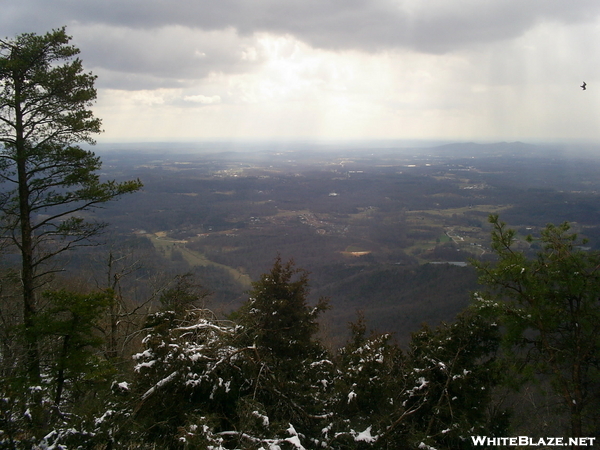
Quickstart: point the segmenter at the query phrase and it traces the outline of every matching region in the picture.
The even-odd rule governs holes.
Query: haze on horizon
[[[316,140],[389,139],[459,140],[600,141],[600,3],[593,0],[528,0],[488,0],[427,1],[417,0],[181,0],[117,0],[100,2],[89,0],[7,0],[0,18],[0,37],[11,37],[24,32],[42,33],[66,25],[87,69],[97,75],[98,101],[94,109],[105,130],[98,142],[157,141],[180,141],[220,139],[309,139]],[[578,86],[587,81],[586,92]]]

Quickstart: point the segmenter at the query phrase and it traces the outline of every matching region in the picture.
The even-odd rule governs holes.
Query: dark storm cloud
[[[399,47],[411,48],[419,51],[442,52],[466,45],[516,37],[540,21],[551,20],[563,22],[583,21],[594,18],[600,12],[600,3],[595,0],[495,0],[491,1],[473,0],[270,0],[100,0],[21,0],[3,11],[2,27],[14,31],[25,31],[29,25],[45,28],[50,24],[58,25],[73,21],[85,24],[105,24],[137,28],[159,28],[164,26],[175,25],[212,30],[231,27],[244,35],[259,31],[291,34],[316,47],[335,49],[355,49],[369,51]]]

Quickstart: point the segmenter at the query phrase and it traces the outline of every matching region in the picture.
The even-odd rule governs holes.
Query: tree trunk
[[[107,356],[109,360],[116,360],[118,355],[117,346],[118,322],[118,310],[116,289],[118,282],[118,277],[113,272],[113,266],[114,258],[111,250],[109,254],[107,280],[107,285],[112,291],[111,301],[109,307],[110,332],[108,340]]]
[[[65,381],[65,362],[68,355],[69,349],[69,343],[71,335],[66,335],[63,341],[63,345],[59,359],[59,365],[57,373],[55,403],[56,406],[58,406],[61,400]]]
[[[21,237],[20,248],[22,259],[21,277],[23,292],[23,320],[24,324],[27,355],[27,372],[31,382],[37,383],[40,379],[40,367],[38,343],[35,331],[35,317],[37,312],[34,281],[33,234],[31,224],[31,214],[29,200],[30,195],[27,176],[27,144],[24,136],[23,113],[21,105],[20,83],[16,81],[15,86],[16,151],[16,157],[18,181],[20,233]]]

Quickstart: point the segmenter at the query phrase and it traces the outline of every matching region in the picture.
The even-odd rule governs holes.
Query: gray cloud
[[[20,0],[3,12],[2,27],[16,31],[17,25],[43,27],[48,24],[60,25],[73,20],[82,24],[101,24],[125,27],[150,29],[176,25],[207,30],[233,28],[243,35],[259,31],[291,34],[313,46],[332,49],[355,49],[367,51],[401,47],[433,52],[449,51],[459,47],[475,43],[514,38],[528,30],[532,25],[545,20],[572,22],[591,20],[600,13],[600,3],[595,0],[575,0],[567,2],[563,0],[497,0],[483,2],[479,0],[430,0],[218,0],[179,0],[167,2],[160,0],[105,0],[101,2],[93,0]]]
[[[196,30],[179,26],[171,26],[154,29],[136,29],[103,25],[93,25],[89,26],[75,25],[68,30],[74,36],[74,41],[82,50],[82,57],[86,65],[96,72],[103,71],[100,85],[109,87],[129,85],[136,88],[173,87],[181,87],[186,85],[187,81],[202,78],[215,71],[229,73],[250,71],[262,60],[256,50],[254,37],[242,38],[232,29],[210,31]]]
[[[0,34],[7,36],[29,31],[43,32],[66,24],[82,51],[86,65],[103,73],[102,83],[116,87],[165,87],[185,85],[186,81],[205,77],[212,72],[241,72],[253,70],[260,61],[260,54],[249,60],[246,50],[255,51],[253,34],[260,32],[291,35],[316,48],[373,52],[384,50],[405,49],[428,53],[443,53],[515,38],[525,33],[537,24],[549,21],[571,23],[593,21],[600,12],[600,3],[596,0],[489,0],[313,0],[63,0],[9,0],[0,19]]]

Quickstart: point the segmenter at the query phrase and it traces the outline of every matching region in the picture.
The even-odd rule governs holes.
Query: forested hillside
[[[116,283],[104,289],[77,286],[45,291],[45,306],[36,330],[41,351],[41,381],[35,385],[27,381],[20,363],[24,350],[17,313],[10,317],[9,305],[18,306],[18,295],[7,296],[8,279],[3,283],[2,372],[2,445],[6,448],[170,448],[255,449],[474,448],[473,436],[554,435],[595,438],[599,418],[597,389],[600,310],[597,300],[599,255],[577,249],[578,242],[566,227],[547,227],[539,238],[544,250],[533,260],[513,248],[515,232],[493,217],[492,245],[499,258],[498,263],[478,263],[482,290],[474,296],[473,303],[450,322],[413,332],[407,347],[401,348],[389,334],[370,331],[359,313],[349,325],[349,337],[339,349],[326,346],[319,333],[320,320],[329,306],[327,297],[309,303],[309,275],[291,262],[276,259],[271,269],[256,280],[241,307],[225,318],[211,310],[208,293],[189,276],[179,277],[156,293],[157,307],[139,305],[120,295],[118,270],[108,278]]]

